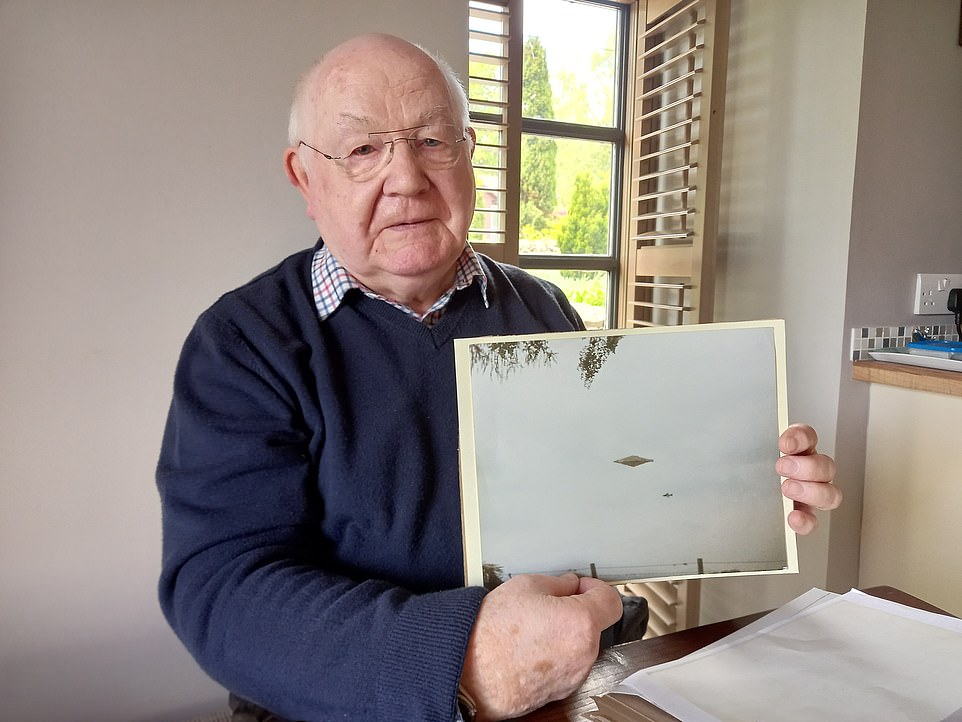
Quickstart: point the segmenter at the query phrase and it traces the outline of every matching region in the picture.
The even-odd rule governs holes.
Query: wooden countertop
[[[853,378],[857,380],[883,384],[962,397],[962,372],[925,368],[896,363],[866,360],[853,362]]]

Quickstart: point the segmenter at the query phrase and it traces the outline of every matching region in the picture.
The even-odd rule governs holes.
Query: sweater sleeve
[[[185,343],[175,376],[173,396],[157,471],[163,518],[163,564],[159,590],[162,609],[176,633],[206,672],[232,691],[290,719],[451,720],[465,651],[484,591],[476,587],[417,593],[383,580],[356,577],[338,568],[318,527],[324,503],[311,479],[317,467],[309,448],[322,430],[307,427],[293,382],[275,369],[232,324],[209,311],[200,319]]]

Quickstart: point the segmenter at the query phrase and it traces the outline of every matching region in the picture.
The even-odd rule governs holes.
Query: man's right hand
[[[619,619],[623,610],[620,596],[614,588],[600,580],[568,574],[558,577],[523,575],[512,578],[489,593],[482,602],[468,647],[460,684],[478,705],[478,720],[499,720],[518,716],[571,693],[582,684],[598,654],[600,633]]]

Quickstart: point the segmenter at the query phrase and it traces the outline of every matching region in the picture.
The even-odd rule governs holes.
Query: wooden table
[[[597,710],[591,696],[607,693],[629,675],[640,669],[680,658],[726,636],[763,616],[763,612],[734,619],[613,647],[603,652],[595,663],[589,676],[581,688],[568,698],[548,705],[521,718],[530,722],[573,722],[583,720],[582,713]],[[861,591],[880,598],[928,611],[946,614],[946,612],[900,590],[885,586],[868,588]]]

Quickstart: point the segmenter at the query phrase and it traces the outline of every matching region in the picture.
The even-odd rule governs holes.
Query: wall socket
[[[917,273],[914,304],[914,314],[919,315],[946,315],[950,314],[947,308],[947,304],[949,292],[952,288],[962,288],[962,274],[927,274]]]

